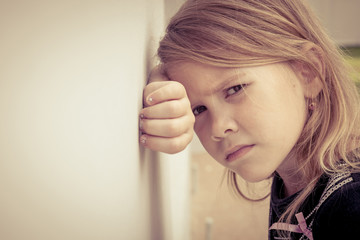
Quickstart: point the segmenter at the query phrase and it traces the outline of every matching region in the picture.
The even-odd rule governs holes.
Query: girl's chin
[[[262,181],[267,180],[273,176],[273,172],[266,172],[262,173],[258,172],[254,173],[253,171],[246,172],[242,170],[243,171],[235,171],[239,176],[247,182],[252,183],[258,183]]]

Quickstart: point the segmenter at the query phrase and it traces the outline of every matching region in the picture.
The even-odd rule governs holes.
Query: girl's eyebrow
[[[213,88],[203,91],[201,95],[211,95],[217,92],[221,91],[232,82],[235,81],[236,81],[240,78],[242,78],[247,74],[243,72],[236,72],[236,73],[229,75],[231,74],[228,74],[223,77],[222,76],[220,77],[225,79],[225,80],[221,82],[216,86]],[[190,99],[191,104],[191,108],[199,104],[195,101],[195,103]],[[228,76],[230,77],[227,77]]]
[[[232,82],[239,79],[240,78],[245,76],[246,74],[243,72],[239,72],[234,74],[229,77],[225,78],[226,79],[219,84],[219,85],[214,88],[214,90],[211,90],[211,93],[222,91],[227,85]]]

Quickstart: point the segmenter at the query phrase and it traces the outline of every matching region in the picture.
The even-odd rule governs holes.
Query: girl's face
[[[203,145],[210,155],[221,164],[237,173],[249,182],[256,182],[268,178],[275,170],[284,172],[293,166],[294,158],[291,152],[300,135],[306,120],[307,110],[303,89],[303,85],[290,65],[286,63],[271,64],[256,67],[236,68],[223,68],[192,62],[180,64],[169,68],[168,73],[171,80],[177,81],[183,84],[190,100],[193,112],[196,117],[194,129]]]

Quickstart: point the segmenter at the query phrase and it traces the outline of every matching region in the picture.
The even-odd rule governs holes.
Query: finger
[[[191,118],[187,116],[182,116],[184,117],[173,119],[141,119],[140,122],[140,127],[141,131],[150,135],[164,137],[177,137],[185,133],[193,128],[193,122]]]
[[[153,82],[146,85],[143,91],[143,100],[144,106],[148,106],[152,103],[153,97],[150,97],[151,94],[157,90],[161,89],[161,88],[166,86],[170,84],[172,84],[168,81],[158,82],[157,80],[157,82]]]
[[[140,111],[140,114],[141,118],[158,119],[162,119],[177,118],[186,115],[187,113],[192,114],[189,100],[186,98],[182,98],[184,99],[176,100],[172,100],[164,102],[151,106],[145,108]]]
[[[158,151],[171,154],[177,153],[185,149],[187,146],[191,141],[193,136],[193,131],[191,131],[187,133],[175,138],[169,138],[159,137],[153,136],[146,134],[141,135],[140,139],[140,143],[145,147],[155,151]]]
[[[166,101],[180,99],[186,97],[187,99],[187,96],[186,91],[184,87],[181,83],[173,81],[168,81],[170,82],[155,82],[151,83],[145,87],[143,97],[144,95],[144,106],[149,106],[157,104]]]

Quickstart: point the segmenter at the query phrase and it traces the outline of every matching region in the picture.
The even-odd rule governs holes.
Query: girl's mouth
[[[227,150],[226,161],[231,162],[241,158],[247,154],[255,145],[253,144],[251,145],[239,145],[233,148],[228,151]]]

